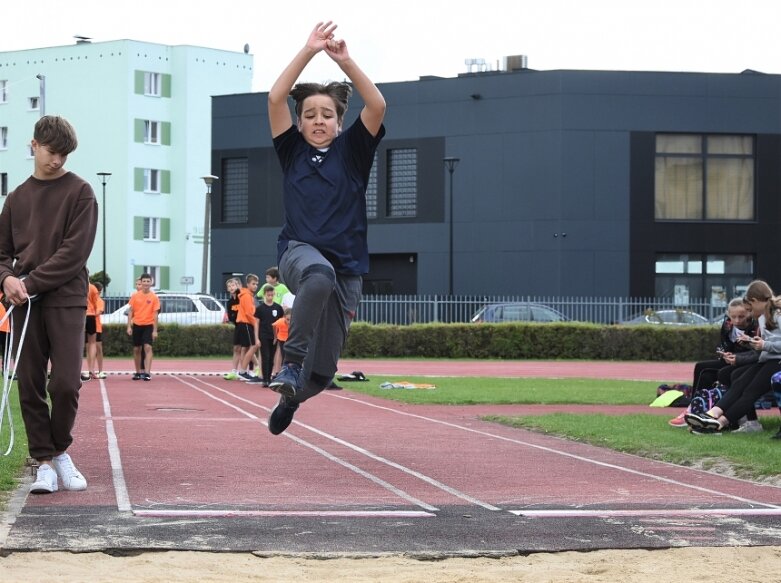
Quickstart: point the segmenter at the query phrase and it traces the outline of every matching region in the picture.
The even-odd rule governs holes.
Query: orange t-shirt
[[[98,296],[98,300],[96,310],[96,333],[102,333],[102,327],[101,314],[103,314],[105,310],[105,303],[102,297]]]
[[[284,317],[273,322],[272,325],[276,333],[276,337],[278,341],[286,342],[288,338],[289,334],[289,325]]]
[[[255,311],[255,307],[254,300],[250,291],[246,288],[241,288],[238,297],[239,301],[237,313],[237,323],[245,323],[254,325],[256,320],[254,315]]]
[[[155,323],[155,314],[160,311],[160,304],[159,299],[154,292],[147,292],[149,293],[137,292],[133,294],[128,302],[132,311],[132,323],[140,326],[147,325],[151,325]]]
[[[97,316],[97,300],[100,296],[98,291],[94,284],[90,283],[88,287],[87,305],[87,309],[86,316]]]
[[[6,333],[10,332],[10,317],[0,326],[0,332],[6,332]],[[0,302],[0,320],[6,316],[6,309],[4,305]],[[0,292],[0,301],[3,296],[2,292]]]

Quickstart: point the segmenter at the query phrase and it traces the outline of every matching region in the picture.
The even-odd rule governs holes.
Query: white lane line
[[[330,460],[358,474],[407,501],[422,508],[427,511],[435,512],[439,509],[418,499],[380,478],[312,444],[285,431],[284,436],[305,447],[309,448]],[[233,409],[249,418],[267,426],[267,423],[251,413],[218,397],[199,387],[179,377],[174,377],[180,382],[212,399]],[[267,408],[255,405],[267,411]],[[237,399],[243,400],[237,395]],[[232,394],[224,390],[228,394]]]
[[[112,478],[117,505],[119,512],[131,512],[132,509],[122,466],[121,458],[111,412],[111,409],[104,380],[100,378],[100,385],[106,428],[108,450],[112,472]]]
[[[492,511],[500,511],[501,509],[453,488],[428,476],[373,453],[355,444],[346,441],[301,422],[293,420],[293,423],[325,438],[357,452],[373,460],[394,468],[408,475],[419,479],[440,490],[470,503]],[[201,383],[252,406],[268,411],[269,409],[224,389],[197,378]]]
[[[642,517],[653,516],[676,517],[709,516],[781,516],[781,508],[693,508],[689,509],[649,509],[627,510],[588,510],[568,509],[536,510],[510,510],[509,512],[518,516],[537,518],[578,518],[601,517]]]
[[[779,505],[754,500],[699,486],[625,467],[605,462],[544,446],[459,425],[449,422],[375,404],[351,397],[329,394],[329,397],[348,400],[370,407],[391,412],[399,415],[406,416],[449,427],[491,438],[539,450],[599,466],[682,487],[734,500],[751,505],[759,505],[774,509],[781,509]],[[680,467],[655,460],[650,460],[655,462],[678,468]]]
[[[209,518],[274,517],[323,517],[390,518],[409,518],[436,517],[433,513],[422,511],[309,511],[282,510],[278,511],[225,510],[142,510],[134,510],[134,515],[144,517],[175,518],[190,517],[194,518],[203,517]]]

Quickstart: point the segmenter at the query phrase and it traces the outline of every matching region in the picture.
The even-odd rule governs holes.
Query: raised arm
[[[355,89],[364,101],[364,107],[360,114],[363,124],[372,135],[376,136],[380,129],[385,115],[386,105],[384,98],[376,86],[360,68],[350,56],[345,41],[329,39],[326,44],[325,51],[338,65],[351,81]]]
[[[292,118],[287,99],[292,88],[306,66],[317,53],[326,48],[326,43],[333,39],[333,33],[337,26],[330,21],[318,23],[311,32],[306,44],[296,55],[276,80],[268,95],[268,111],[272,138],[276,137],[286,131],[292,125]]]

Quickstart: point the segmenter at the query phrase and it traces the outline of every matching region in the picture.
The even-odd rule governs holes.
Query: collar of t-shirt
[[[313,148],[312,151],[311,158],[310,158],[313,163],[317,165],[320,165],[325,157],[325,155],[328,151],[329,148]]]

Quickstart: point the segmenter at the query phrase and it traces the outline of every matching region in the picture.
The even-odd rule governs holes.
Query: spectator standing
[[[257,306],[255,312],[257,335],[260,345],[260,369],[257,377],[249,382],[261,382],[264,387],[268,387],[271,380],[274,356],[276,348],[273,324],[283,317],[283,308],[274,301],[274,287],[269,284],[265,284],[262,289],[263,295],[263,302]]]
[[[150,274],[145,273],[140,276],[141,289],[131,296],[129,303],[127,333],[132,339],[135,370],[132,380],[151,381],[151,372],[153,356],[153,344],[158,335],[158,316],[160,309],[159,297],[151,290],[152,279]]]
[[[68,156],[78,145],[75,129],[63,117],[46,115],[36,121],[31,147],[34,169],[32,175],[6,197],[0,217],[0,287],[9,301],[17,307],[14,322],[14,334],[18,339],[27,320],[25,343],[16,370],[21,411],[26,431],[30,456],[38,462],[36,478],[30,488],[30,493],[50,493],[58,490],[60,480],[66,490],[85,490],[88,484],[67,452],[73,441],[72,433],[78,410],[80,373],[83,357],[88,278],[86,263],[93,246],[98,220],[98,206],[92,187],[80,177],[64,168]],[[47,380],[49,362],[52,376]]]

